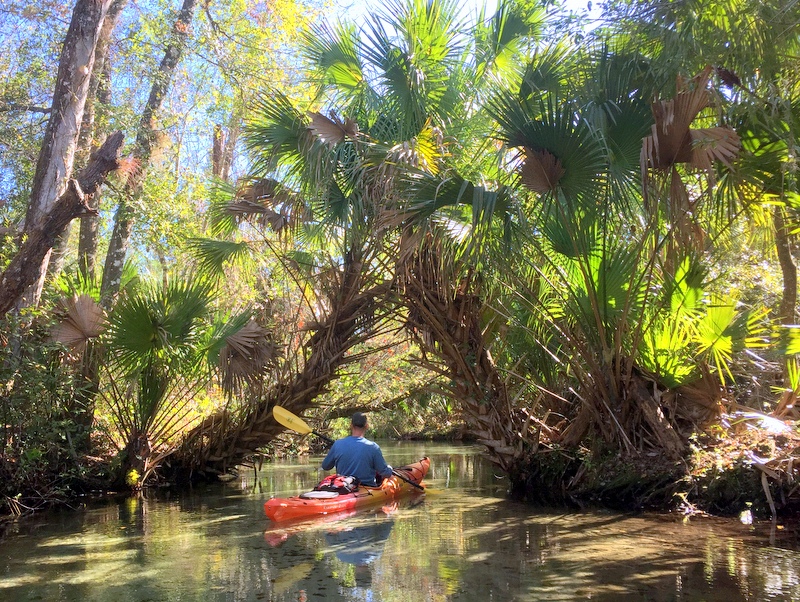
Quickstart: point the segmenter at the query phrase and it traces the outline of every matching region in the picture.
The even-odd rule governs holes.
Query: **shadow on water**
[[[0,544],[0,600],[97,601],[183,601],[192,600],[269,601],[327,600],[336,601],[475,601],[556,600],[733,602],[800,599],[800,542],[794,524],[771,533],[768,525],[743,525],[735,521],[658,516],[636,516],[603,512],[563,513],[510,501],[504,498],[505,480],[472,448],[446,444],[383,444],[388,461],[396,466],[429,454],[433,463],[426,483],[431,493],[390,506],[295,524],[272,525],[263,515],[263,502],[272,495],[289,495],[311,487],[319,478],[319,457],[266,465],[256,476],[251,470],[227,485],[99,503],[81,512],[56,511],[21,523]]]

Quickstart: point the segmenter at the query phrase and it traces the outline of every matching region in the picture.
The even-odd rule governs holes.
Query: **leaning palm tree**
[[[472,409],[475,429],[505,467],[517,451],[504,437],[513,431],[505,417],[508,411],[502,383],[480,338],[478,278],[469,278],[478,245],[465,243],[504,210],[501,195],[470,183],[466,178],[498,175],[496,148],[487,137],[491,125],[479,108],[489,84],[503,81],[515,72],[515,59],[537,28],[542,12],[504,1],[493,18],[482,17],[467,37],[462,33],[455,1],[391,2],[383,14],[372,18],[361,33],[351,25],[319,26],[307,35],[308,78],[319,91],[312,103],[295,102],[275,90],[263,95],[246,139],[254,159],[253,174],[225,210],[288,227],[299,250],[312,259],[305,272],[317,282],[317,294],[306,302],[316,314],[304,340],[308,355],[258,398],[212,457],[223,463],[256,448],[279,430],[269,412],[278,403],[298,412],[308,408],[348,360],[348,350],[400,316],[425,348],[426,365],[462,384],[449,392]],[[489,405],[501,413],[486,412],[486,378],[493,382]],[[206,255],[219,257],[223,246],[205,244]],[[469,355],[481,356],[477,373],[470,368]],[[464,315],[473,320],[467,328],[458,330]],[[478,301],[470,310],[462,302],[469,297]],[[324,282],[335,285],[325,295]]]

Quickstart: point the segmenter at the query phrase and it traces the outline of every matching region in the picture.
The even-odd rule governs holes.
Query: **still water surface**
[[[732,601],[800,600],[800,542],[794,527],[773,528],[769,525],[744,525],[736,521],[591,512],[574,513],[543,510],[503,499],[506,484],[471,446],[416,444],[382,444],[388,462],[398,466],[428,454],[432,460],[428,495],[343,518],[287,527],[270,525],[263,513],[262,502],[274,495],[286,496],[311,487],[320,477],[318,457],[264,465],[256,476],[251,470],[230,483],[170,495],[162,494],[101,503],[80,511],[56,511],[21,523],[0,542],[0,600],[93,601],[401,601],[469,601],[566,600],[620,601]]]

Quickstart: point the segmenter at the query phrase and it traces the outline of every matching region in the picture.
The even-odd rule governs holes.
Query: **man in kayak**
[[[351,419],[351,435],[336,441],[322,463],[323,470],[329,470],[335,467],[338,475],[355,476],[363,485],[374,486],[378,484],[376,478],[378,476],[385,478],[392,475],[392,468],[386,462],[378,445],[374,442],[364,437],[367,427],[367,418],[362,412],[355,412]]]

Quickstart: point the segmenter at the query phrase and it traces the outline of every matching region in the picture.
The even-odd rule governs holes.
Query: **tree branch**
[[[89,163],[76,178],[70,180],[67,189],[56,202],[50,211],[31,229],[27,232],[27,237],[14,257],[0,278],[0,318],[7,313],[30,285],[34,283],[39,276],[37,268],[71,220],[85,214],[97,214],[96,210],[89,208],[86,196],[93,194],[104,181],[109,174],[119,168],[119,152],[124,140],[123,132],[116,132],[108,137],[102,146],[92,154]]]

